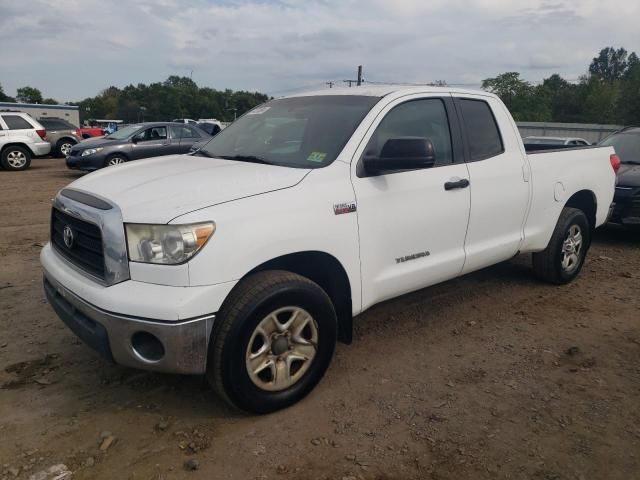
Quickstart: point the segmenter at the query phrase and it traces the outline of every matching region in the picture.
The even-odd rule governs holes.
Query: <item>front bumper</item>
[[[215,316],[211,314],[182,321],[170,322],[127,316],[106,311],[95,306],[84,300],[66,288],[45,270],[44,279],[44,286],[46,297],[59,317],[78,337],[104,357],[121,365],[141,369],[183,374],[201,374],[206,371],[208,343]]]
[[[105,155],[101,155],[100,152],[92,155],[88,155],[84,157],[80,156],[67,156],[65,160],[67,167],[70,169],[85,171],[94,171],[103,167],[106,157]]]

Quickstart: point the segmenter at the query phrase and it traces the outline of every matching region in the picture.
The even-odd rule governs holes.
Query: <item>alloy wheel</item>
[[[562,258],[561,262],[563,270],[568,273],[571,273],[579,267],[581,260],[581,255],[583,244],[582,230],[579,226],[574,224],[570,228],[562,246]]]
[[[246,353],[246,366],[248,375],[254,384],[262,390],[271,391],[280,391],[290,387],[300,380],[310,367],[316,355],[318,339],[318,328],[315,320],[308,312],[301,308],[293,306],[287,306],[274,311],[261,320],[251,336]]]
[[[24,167],[27,163],[27,159],[26,155],[22,152],[18,150],[8,152],[7,158],[7,162],[11,168],[15,169],[19,169]]]

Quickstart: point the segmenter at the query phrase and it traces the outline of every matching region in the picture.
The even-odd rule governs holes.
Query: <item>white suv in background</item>
[[[46,138],[46,131],[42,125],[26,113],[9,111],[0,112],[0,168],[7,170],[24,170],[29,167],[32,157],[47,155],[52,147]]]

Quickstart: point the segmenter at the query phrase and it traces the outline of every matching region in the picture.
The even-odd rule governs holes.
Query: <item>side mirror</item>
[[[408,170],[429,168],[433,166],[435,162],[435,151],[433,143],[429,138],[417,137],[401,137],[388,139],[385,143],[378,157],[370,156],[363,157],[363,166],[368,173],[374,175],[386,171]]]
[[[137,144],[140,140],[140,139],[137,135],[133,137],[132,137],[131,141],[133,144]]]

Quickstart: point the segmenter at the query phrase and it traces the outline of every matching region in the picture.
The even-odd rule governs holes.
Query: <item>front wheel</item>
[[[265,271],[253,274],[240,282],[225,301],[216,318],[208,355],[207,377],[218,393],[229,403],[244,410],[255,413],[267,413],[287,407],[298,401],[311,391],[320,380],[330,364],[335,348],[337,337],[337,320],[333,304],[325,292],[317,284],[306,278],[289,272],[279,271]]]
[[[127,160],[124,156],[117,154],[109,156],[105,161],[104,164],[105,167],[112,166],[116,166],[124,164]]]
[[[544,251],[533,254],[533,269],[536,276],[545,281],[555,284],[566,284],[576,278],[582,268],[591,241],[591,228],[584,212],[578,209],[565,207],[562,211],[548,246]]]

